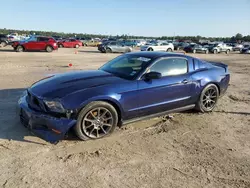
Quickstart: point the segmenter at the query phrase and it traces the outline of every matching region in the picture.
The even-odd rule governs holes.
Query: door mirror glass
[[[161,73],[157,72],[151,72],[144,74],[143,79],[145,80],[160,79],[162,77]]]

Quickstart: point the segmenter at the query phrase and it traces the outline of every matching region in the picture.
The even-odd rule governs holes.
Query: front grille
[[[27,102],[30,108],[37,111],[41,111],[45,112],[46,110],[46,108],[42,100],[33,95],[28,91],[27,92]]]

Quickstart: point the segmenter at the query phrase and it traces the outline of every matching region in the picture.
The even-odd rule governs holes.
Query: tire
[[[125,53],[128,53],[132,51],[129,47],[128,49],[125,50]]]
[[[219,95],[219,91],[218,87],[214,84],[209,84],[203,89],[200,95],[199,100],[197,103],[195,109],[203,113],[210,112],[212,112],[216,105],[218,100]]]
[[[193,53],[196,53],[196,50],[194,48]]]
[[[16,47],[16,52],[23,52],[24,51],[24,47],[20,45]]]
[[[106,53],[112,53],[112,50],[109,48],[107,48],[106,51]]]
[[[1,41],[0,46],[0,47],[4,47],[8,45],[7,44],[5,41]]]
[[[50,53],[51,52],[53,51],[53,47],[49,46],[47,46],[46,49],[46,51]]]
[[[99,139],[108,136],[113,132],[116,127],[118,123],[118,115],[116,109],[110,104],[106,102],[100,101],[95,101],[90,103],[81,110],[79,114],[77,119],[77,123],[74,128],[76,135],[82,140],[95,139]]]
[[[79,48],[79,47],[78,43],[76,46],[75,44],[75,48]]]
[[[59,48],[63,48],[63,45],[61,44],[59,44]]]
[[[146,51],[153,51],[153,48],[150,48]]]
[[[207,50],[206,49],[205,54],[208,54],[210,52]]]
[[[169,49],[168,47],[167,52],[172,52],[173,51],[170,47]]]
[[[229,54],[230,52],[229,48],[227,51],[226,49],[226,54]]]
[[[216,54],[219,52],[217,50],[213,50],[213,53]]]

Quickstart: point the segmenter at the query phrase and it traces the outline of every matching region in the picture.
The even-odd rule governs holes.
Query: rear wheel
[[[106,51],[106,53],[112,53],[112,50],[109,48],[107,48]]]
[[[85,108],[84,107],[81,111],[78,117],[76,126],[74,128],[77,136],[82,140],[94,139],[98,139],[109,135],[113,132],[118,123],[118,115],[115,109],[111,104],[101,101],[90,102]]]
[[[63,45],[61,44],[59,44],[59,48],[63,48]]]
[[[79,48],[79,47],[78,43],[76,46],[75,44],[75,48]]]
[[[3,41],[0,43],[0,47],[4,47],[8,44],[4,41]]]
[[[205,113],[206,112],[211,112],[215,107],[216,106],[219,95],[219,91],[217,86],[214,84],[210,84],[206,86],[201,93],[199,100],[196,105],[196,109],[201,112]]]
[[[226,54],[229,54],[230,52],[229,48],[227,51],[226,49]]]
[[[197,50],[193,49],[193,53],[196,53],[196,51]]]
[[[172,52],[172,50],[173,49],[169,48],[168,47],[167,52]]]
[[[204,52],[207,54],[210,52],[207,50]]]
[[[47,46],[46,49],[47,52],[52,52],[53,50],[54,49],[50,46]]]
[[[214,51],[213,49],[213,53],[216,54],[219,52],[215,49]]]
[[[23,52],[24,50],[23,46],[20,46],[20,45],[16,47],[16,52]]]
[[[149,48],[148,51],[153,51],[153,48]]]
[[[129,47],[128,49],[125,50],[125,53],[128,53],[132,51]]]

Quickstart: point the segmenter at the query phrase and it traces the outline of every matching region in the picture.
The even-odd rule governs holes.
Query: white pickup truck
[[[209,50],[210,52],[215,54],[218,53],[224,52],[228,54],[229,53],[232,51],[233,51],[232,46],[229,46],[225,44],[213,44],[215,45],[211,45],[209,48]]]

